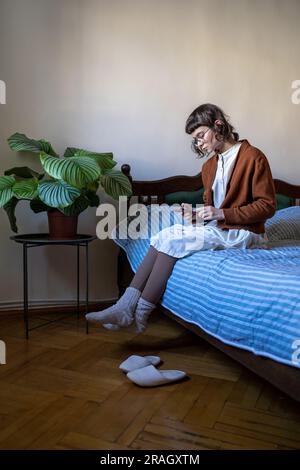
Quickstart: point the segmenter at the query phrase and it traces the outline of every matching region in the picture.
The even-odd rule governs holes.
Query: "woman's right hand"
[[[182,215],[185,220],[190,223],[192,223],[193,219],[193,214],[192,205],[188,203],[182,203],[181,205],[182,211]]]

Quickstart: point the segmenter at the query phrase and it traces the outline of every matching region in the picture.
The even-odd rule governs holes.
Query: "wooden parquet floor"
[[[300,405],[199,338],[159,312],[155,312],[145,333],[137,336],[133,331],[111,332],[101,328],[91,327],[90,334],[86,336],[84,321],[69,320],[67,324],[53,324],[31,332],[29,341],[24,340],[23,323],[19,317],[1,316],[0,321],[0,336],[7,344],[7,365],[0,365],[0,449],[141,449],[145,450],[258,449],[300,449]],[[131,354],[159,354],[163,361],[160,369],[178,369],[186,371],[189,378],[181,382],[154,388],[141,388],[130,382],[118,368],[119,364]]]

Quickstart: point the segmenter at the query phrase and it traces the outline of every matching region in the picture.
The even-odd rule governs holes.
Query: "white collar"
[[[241,144],[242,143],[238,142],[224,152],[219,154],[219,156],[226,159],[231,157],[237,151]]]

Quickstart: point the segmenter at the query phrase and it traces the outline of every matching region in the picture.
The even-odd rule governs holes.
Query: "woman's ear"
[[[218,119],[214,121],[214,125],[215,137],[218,141],[222,142],[224,141],[224,137],[221,133],[224,127],[224,123],[222,120]]]

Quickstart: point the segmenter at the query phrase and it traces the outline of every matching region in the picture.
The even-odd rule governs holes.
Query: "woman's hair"
[[[229,117],[217,106],[213,104],[207,103],[201,105],[194,110],[188,118],[186,122],[185,131],[189,134],[193,133],[198,127],[202,126],[206,126],[210,128],[214,131],[216,139],[220,141],[227,141],[230,137],[237,141],[239,140],[239,134],[235,131],[233,126],[229,122]],[[206,154],[192,141],[192,150],[199,155],[200,158],[203,158]],[[223,124],[215,124],[215,120],[220,120]]]

